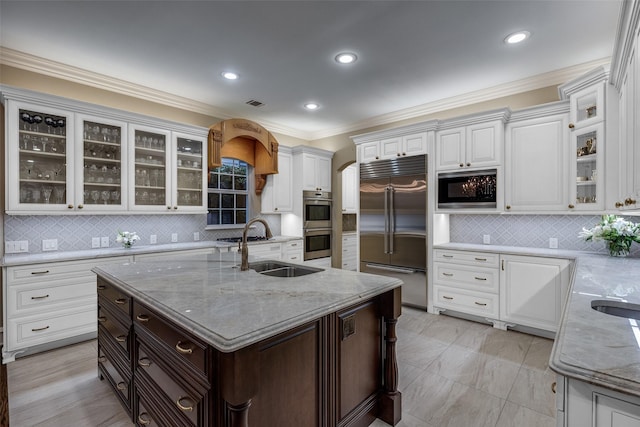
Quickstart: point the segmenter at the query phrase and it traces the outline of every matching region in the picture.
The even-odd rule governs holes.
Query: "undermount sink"
[[[278,261],[268,260],[263,261],[258,261],[249,263],[249,268],[261,274],[276,277],[298,277],[322,271],[324,269],[318,268],[286,263]]]
[[[640,305],[631,303],[609,300],[592,300],[591,305],[592,309],[604,313],[620,317],[640,320]]]

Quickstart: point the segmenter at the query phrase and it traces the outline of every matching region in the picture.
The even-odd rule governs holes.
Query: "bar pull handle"
[[[502,271],[505,271],[505,261],[503,260],[502,259],[501,266]]]
[[[41,271],[34,271],[30,273],[33,275],[35,275],[46,274],[50,272],[49,270],[45,270]]]
[[[486,281],[487,279],[488,278],[478,277],[473,277],[477,280],[482,281]]]
[[[473,302],[477,305],[480,306],[487,306],[487,304],[485,303]]]
[[[443,298],[448,300],[452,300],[455,298],[443,295]]]
[[[34,300],[45,299],[49,297],[49,294],[45,294],[47,295],[37,296],[32,296],[31,299]]]
[[[451,255],[443,254],[442,257],[447,258],[453,258],[453,255]]]
[[[443,272],[442,274],[443,276],[452,277],[453,275],[453,273],[447,273]]]
[[[488,259],[484,258],[475,257],[474,259],[477,261],[488,261],[486,260]]]

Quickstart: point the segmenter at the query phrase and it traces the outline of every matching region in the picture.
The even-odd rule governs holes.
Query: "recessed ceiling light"
[[[225,79],[231,80],[235,80],[239,77],[237,73],[226,71],[227,72],[223,72],[222,75]]]
[[[507,36],[504,41],[508,44],[516,44],[521,42],[529,38],[531,34],[530,32],[526,31],[518,31]]]
[[[315,110],[319,108],[319,104],[312,102],[308,102],[310,103],[307,103],[303,106],[308,110]]]
[[[357,55],[353,53],[349,52],[344,52],[337,54],[334,60],[340,64],[350,64],[356,61],[357,59]]]

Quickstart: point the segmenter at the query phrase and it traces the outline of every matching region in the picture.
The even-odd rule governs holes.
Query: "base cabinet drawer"
[[[472,290],[473,291],[499,293],[499,270],[494,268],[485,268],[444,263],[434,263],[434,279],[436,283],[449,286]]]
[[[40,314],[44,311],[62,309],[66,307],[72,308],[84,304],[89,300],[95,300],[95,277],[81,276],[65,280],[51,280],[46,283],[37,282],[33,283],[15,285],[7,287],[7,300],[6,304],[7,314],[9,317],[26,315],[31,314]]]
[[[434,249],[434,262],[447,262],[485,267],[499,268],[499,254],[495,253],[476,252],[452,250]]]
[[[494,294],[476,292],[440,286],[434,286],[434,292],[435,300],[434,305],[440,308],[446,308],[472,314],[489,317],[494,319],[498,319],[499,299],[498,295]]]
[[[81,307],[74,310],[66,310],[52,313],[48,313],[44,316],[32,316],[8,319],[6,327],[7,331],[7,350],[14,350],[31,346],[43,344],[53,341],[76,336],[88,333],[96,333],[96,305],[95,302],[91,305]]]

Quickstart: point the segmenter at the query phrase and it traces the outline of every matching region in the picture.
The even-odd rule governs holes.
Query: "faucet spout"
[[[241,252],[241,271],[245,271],[249,269],[248,262],[248,256],[247,235],[249,228],[253,223],[257,222],[261,222],[265,229],[265,235],[268,240],[273,237],[272,233],[268,224],[264,219],[260,218],[254,218],[247,222],[243,230]]]

